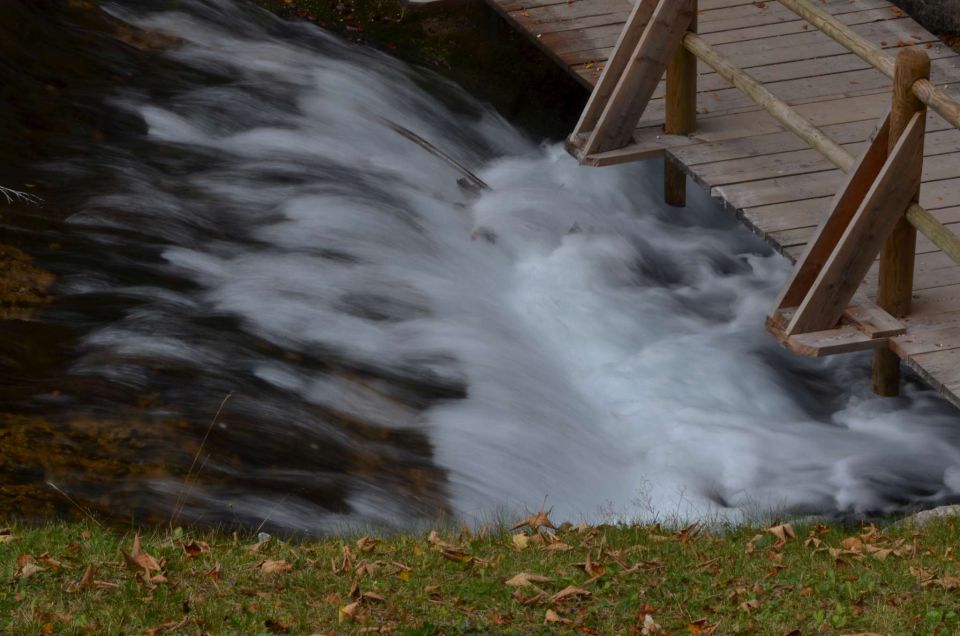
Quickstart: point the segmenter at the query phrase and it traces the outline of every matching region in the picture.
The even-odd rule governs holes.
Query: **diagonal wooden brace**
[[[633,133],[662,76],[670,59],[679,47],[695,13],[695,0],[638,0],[624,29],[613,55],[607,65],[570,139],[570,145],[575,147],[581,157],[624,147],[631,142]]]
[[[800,333],[829,329],[836,326],[885,242],[920,187],[924,141],[924,115],[916,112],[893,148],[835,246],[785,330],[787,337]],[[863,160],[853,172],[855,178],[864,164]],[[873,153],[868,152],[864,159],[868,159]]]

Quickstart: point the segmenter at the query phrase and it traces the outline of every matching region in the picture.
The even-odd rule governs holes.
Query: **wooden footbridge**
[[[953,232],[960,229],[960,97],[951,84],[960,83],[960,57],[887,0],[636,0],[486,0],[593,92],[567,148],[585,165],[602,166],[665,156],[665,194],[669,204],[684,205],[687,174],[734,210],[742,221],[796,263],[794,272],[767,319],[768,330],[797,354],[820,356],[863,350],[874,350],[874,390],[885,396],[898,393],[900,359],[960,407],[960,242]]]

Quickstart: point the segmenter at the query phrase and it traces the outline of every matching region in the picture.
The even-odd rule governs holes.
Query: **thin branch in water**
[[[203,451],[210,434],[218,419],[227,401],[233,396],[233,390],[224,397],[215,415],[211,421],[189,468],[176,502],[174,508],[169,524],[172,527],[180,515],[185,504],[185,498],[188,493],[190,486],[190,479],[194,469]],[[209,457],[206,458],[201,466],[201,470],[204,465]]]
[[[0,196],[4,197],[7,203],[11,205],[19,202],[39,206],[43,204],[43,199],[34,195],[28,193],[15,190],[2,186],[0,186]]]
[[[101,528],[103,527],[100,521],[97,520],[88,510],[83,507],[55,484],[51,481],[47,481],[46,484],[60,494]]]

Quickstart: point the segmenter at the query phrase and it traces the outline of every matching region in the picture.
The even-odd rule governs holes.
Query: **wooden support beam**
[[[786,336],[835,328],[870,267],[878,255],[884,242],[900,219],[920,185],[923,143],[923,119],[919,113],[914,115],[903,134],[899,139],[827,261],[785,331]]]
[[[595,127],[617,84],[632,60],[632,56],[644,32],[657,5],[657,0],[637,0],[619,37],[612,56],[607,62],[601,76],[592,93],[570,138],[571,146],[581,146]]]
[[[888,114],[868,148],[854,169],[849,172],[844,183],[833,199],[829,211],[811,240],[807,243],[803,255],[799,258],[791,276],[774,305],[775,311],[791,307],[797,307],[803,302],[867,194],[888,157],[889,118]]]
[[[629,63],[617,82],[596,123],[582,148],[582,153],[586,155],[617,149],[630,143],[634,131],[672,55],[679,47],[683,36],[693,16],[694,0],[659,0],[630,58]]]
[[[879,280],[877,302],[879,306],[897,318],[905,317],[910,311],[916,250],[916,228],[906,219],[906,205],[904,211],[898,215],[894,229],[887,239],[880,256]],[[921,130],[920,149],[917,171],[922,169],[922,146],[926,109],[921,101],[914,95],[913,88],[915,83],[930,76],[930,60],[926,53],[918,49],[903,49],[897,57],[895,72],[893,101],[890,119],[890,134],[891,152],[896,142],[914,119],[919,118]],[[888,348],[876,351],[873,362],[873,391],[879,395],[892,396],[898,395],[900,382],[899,357]],[[920,194],[920,185],[918,181],[908,203],[918,203]]]
[[[687,135],[694,132],[696,124],[697,86],[697,57],[681,45],[673,55],[667,67],[666,74],[665,115],[664,132],[673,135]],[[687,178],[685,172],[673,161],[664,157],[664,190],[666,204],[675,207],[685,207]],[[697,14],[698,2],[694,0],[692,4],[692,15],[686,31],[696,33],[697,29]]]

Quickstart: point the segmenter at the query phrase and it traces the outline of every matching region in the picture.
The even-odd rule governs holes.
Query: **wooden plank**
[[[835,325],[852,298],[887,237],[920,185],[920,162],[922,158],[923,119],[918,113],[913,118],[894,148],[836,247],[814,282],[812,289],[798,309],[786,331],[787,335],[827,329]]]
[[[819,357],[870,350],[886,346],[887,338],[873,338],[854,326],[848,325],[839,328],[798,334],[788,337],[785,343],[788,348],[801,355],[815,357]]]
[[[905,324],[888,313],[871,301],[864,298],[856,301],[845,309],[844,318],[850,321],[861,331],[872,338],[887,338],[904,334],[907,329]]]

